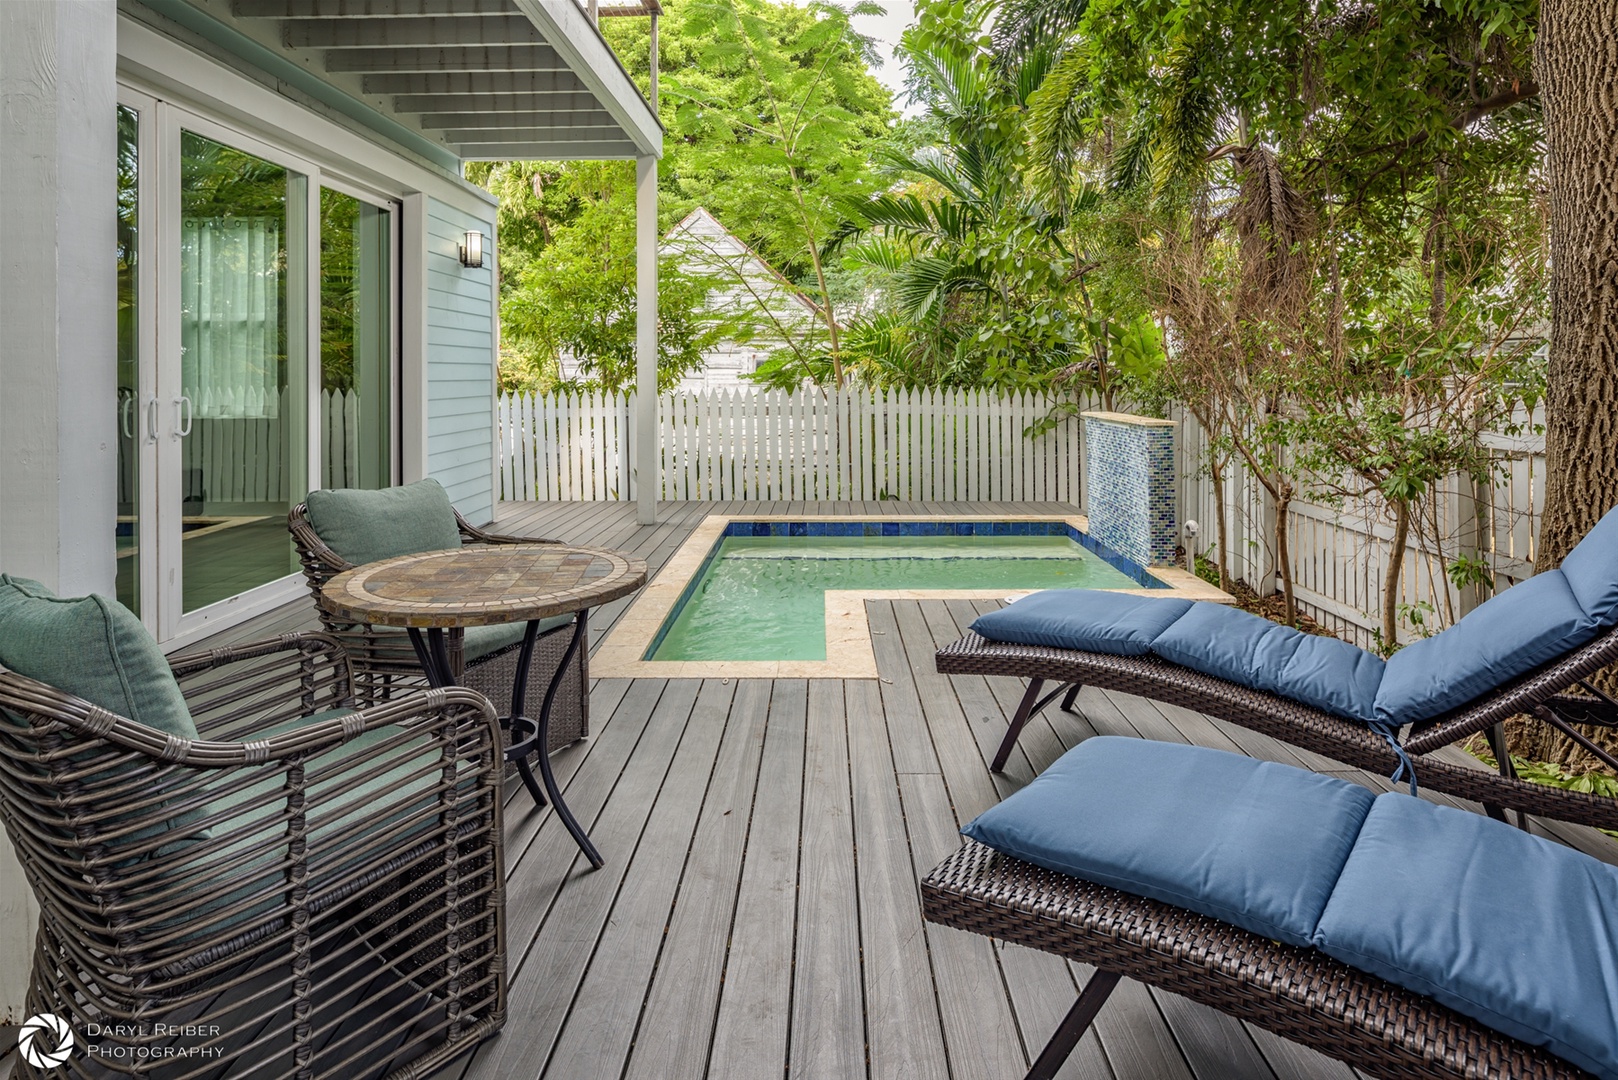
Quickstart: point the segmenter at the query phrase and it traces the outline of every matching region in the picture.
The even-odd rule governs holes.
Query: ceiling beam
[[[594,95],[581,91],[557,91],[540,93],[430,94],[406,94],[394,96],[392,104],[395,112],[427,114],[431,113],[464,112],[474,109],[484,112],[505,113],[593,110],[600,107]]]
[[[325,51],[325,71],[336,73],[461,73],[506,72],[516,73],[571,72],[567,63],[547,46],[457,46],[444,48],[406,47],[402,48],[333,49]]]
[[[231,11],[236,18],[285,19],[306,18],[333,19],[358,19],[435,16],[442,15],[511,15],[515,10],[509,0],[233,0]]]
[[[643,154],[632,141],[621,140],[616,142],[473,143],[462,144],[456,149],[463,160],[599,160],[632,159]]]
[[[420,116],[420,125],[424,130],[445,129],[496,129],[515,128],[553,130],[589,128],[607,128],[619,130],[616,120],[606,110],[595,109],[574,111],[494,112],[487,111],[428,113]]]
[[[544,39],[528,19],[520,14],[498,16],[349,19],[288,19],[281,24],[282,43],[287,47],[320,49],[419,46],[492,45],[525,45],[543,43]]]
[[[574,73],[553,71],[513,71],[509,72],[451,72],[386,74],[376,73],[365,75],[362,81],[362,89],[365,94],[436,95],[574,92],[595,94]]]
[[[624,134],[617,124],[609,126],[592,126],[582,127],[556,126],[517,128],[496,128],[446,129],[433,133],[442,136],[448,144],[483,143],[499,141],[540,143],[550,141],[577,143],[596,143],[624,141]]]

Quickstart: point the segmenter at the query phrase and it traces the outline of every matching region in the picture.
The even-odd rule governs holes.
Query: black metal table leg
[[[528,683],[528,671],[538,633],[539,620],[528,621],[519,654],[512,696],[512,715],[500,718],[501,724],[511,731],[511,740],[504,752],[506,761],[512,761],[539,808],[549,802],[593,868],[600,868],[605,862],[562,797],[549,762],[548,737],[551,709],[560,686],[587,633],[587,610],[578,611],[572,636],[559,666],[547,687],[538,719],[523,715]],[[408,628],[408,633],[431,686],[442,687],[456,685],[442,629]],[[530,753],[536,753],[540,771],[538,779],[527,761]]]
[[[572,636],[542,700],[539,718],[532,719],[520,714],[526,702],[528,672],[538,628],[538,621],[529,621],[520,652],[512,696],[512,715],[510,719],[514,740],[507,752],[508,760],[514,761],[524,782],[541,807],[545,802],[527,760],[531,749],[537,756],[540,778],[557,815],[594,868],[601,868],[604,860],[568,807],[558,787],[549,761],[548,736],[551,712],[556,695],[587,634],[587,610],[581,609],[576,614]],[[515,741],[519,723],[525,727],[532,726],[531,738]]]

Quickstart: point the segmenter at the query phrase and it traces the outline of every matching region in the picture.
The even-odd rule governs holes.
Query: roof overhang
[[[662,130],[653,111],[584,10],[573,0],[189,0],[190,5],[286,58],[340,92],[463,160],[629,158],[661,154]]]

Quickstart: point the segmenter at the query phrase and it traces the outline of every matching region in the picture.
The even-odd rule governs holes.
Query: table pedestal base
[[[505,760],[513,762],[537,806],[544,807],[548,801],[593,868],[600,868],[605,862],[568,807],[558,787],[546,751],[553,702],[564,677],[587,637],[587,609],[577,611],[571,638],[564,655],[548,685],[537,719],[517,714],[500,718],[502,726],[510,729],[511,739],[504,752]],[[442,629],[407,629],[429,683],[436,688],[456,685]],[[528,621],[519,654],[511,702],[515,713],[526,701],[528,674],[540,621]],[[537,754],[540,776],[538,782],[527,760],[531,752]]]

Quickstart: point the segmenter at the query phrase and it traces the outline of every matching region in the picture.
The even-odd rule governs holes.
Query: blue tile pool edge
[[[1174,586],[1153,575],[1145,568],[1101,545],[1098,541],[1064,521],[879,521],[857,519],[824,521],[731,521],[717,538],[665,616],[640,658],[644,662],[657,662],[654,656],[716,557],[726,537],[829,537],[988,535],[1039,536],[1066,536],[1146,588],[1172,590]]]

